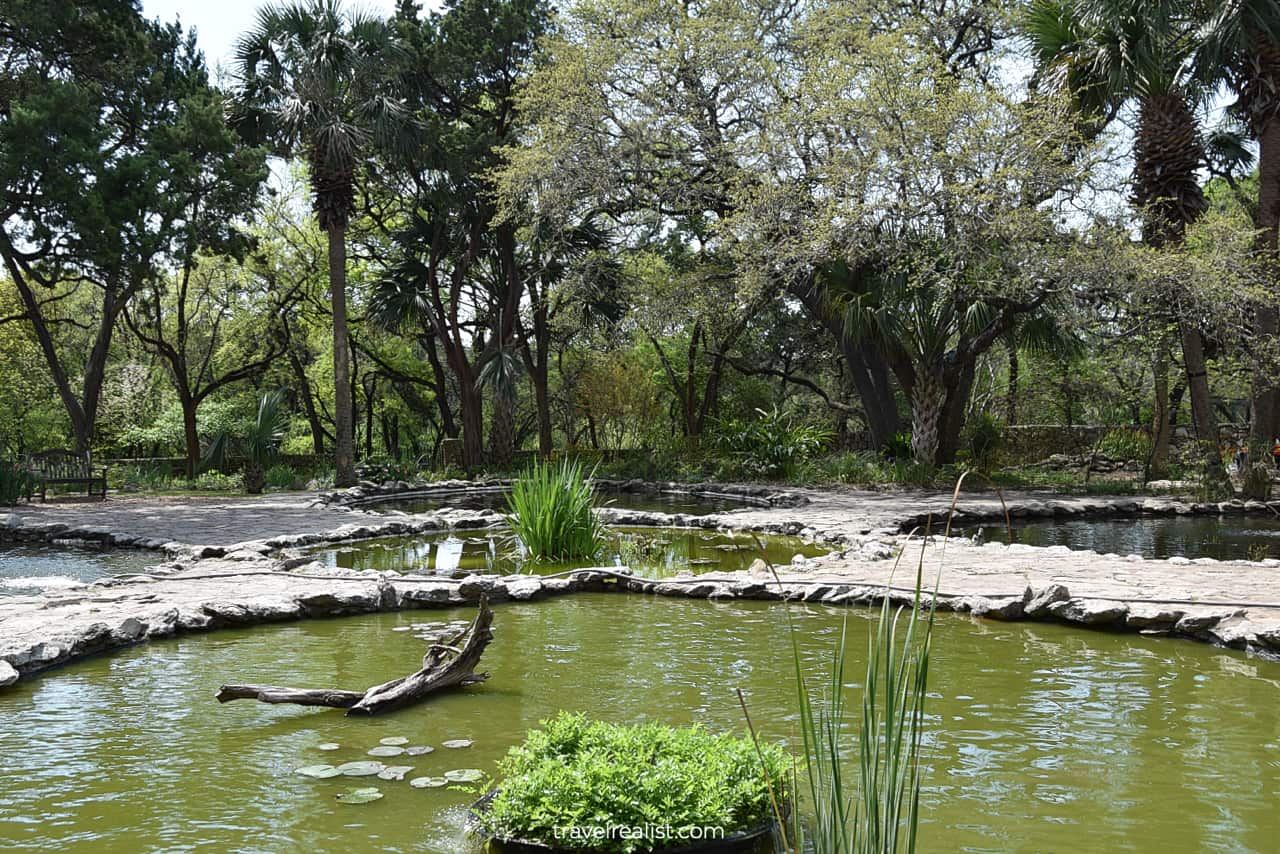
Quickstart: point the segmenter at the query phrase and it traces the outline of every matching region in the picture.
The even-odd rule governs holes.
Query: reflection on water
[[[703,530],[635,528],[612,528],[606,548],[593,559],[571,563],[537,563],[528,560],[521,543],[506,527],[475,532],[406,537],[389,537],[311,550],[326,565],[351,569],[422,573],[474,572],[508,574],[520,572],[552,573],[583,566],[625,566],[646,577],[666,577],[682,572],[734,571],[748,568],[761,554],[761,545],[769,560],[778,565],[789,564],[795,555],[813,557],[830,552],[830,548],[789,537],[760,537]]]
[[[73,546],[34,544],[0,544],[0,595],[23,595],[69,588],[107,576],[143,572],[147,567],[163,561],[163,557],[155,553],[133,550],[100,549],[87,546]]]
[[[289,773],[300,764],[356,760],[386,735],[437,746],[446,738],[474,738],[475,747],[405,759],[418,775],[469,766],[486,770],[537,721],[565,708],[613,721],[655,720],[742,732],[744,727],[733,689],[742,687],[763,737],[795,744],[790,641],[781,605],[752,602],[716,603],[612,594],[497,606],[494,641],[484,657],[491,681],[386,717],[348,720],[338,712],[241,702],[220,706],[211,698],[224,680],[359,688],[404,672],[423,653],[423,643],[395,629],[428,620],[468,618],[468,610],[373,615],[181,638],[83,662],[0,694],[0,839],[30,850],[414,851],[447,854],[466,850],[461,828],[470,794],[380,781],[308,780]],[[983,623],[947,614],[939,618],[931,687],[922,851],[1275,851],[1280,824],[1280,665],[1190,643],[1073,630],[1060,626]],[[791,606],[805,668],[816,676],[841,629],[841,609]],[[860,683],[869,612],[849,613],[850,684]],[[365,807],[342,806],[332,796],[353,784],[379,786],[387,797]],[[319,753],[316,744],[340,742],[337,753]]]
[[[599,491],[597,495],[597,505],[644,512],[658,512],[671,514],[706,515],[754,506],[750,503],[727,498],[701,496],[670,492],[641,492]],[[470,491],[416,498],[388,500],[362,506],[362,509],[374,512],[400,511],[410,513],[424,513],[436,511],[446,507],[458,509],[508,511],[507,490],[493,489],[482,491]]]
[[[1207,557],[1223,560],[1260,560],[1266,558],[1280,558],[1280,518],[1269,516],[1186,516],[1182,517],[1144,517],[1125,519],[1062,519],[1030,521],[1014,527],[1015,542],[1038,546],[1064,545],[1076,549],[1089,549],[1100,553],[1137,554],[1149,558],[1184,556],[1190,558]],[[1004,526],[984,525],[983,534],[990,541],[1007,541]]]

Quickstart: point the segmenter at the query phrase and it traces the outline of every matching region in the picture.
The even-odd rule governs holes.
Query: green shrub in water
[[[511,749],[499,766],[500,786],[482,820],[485,831],[498,838],[541,842],[561,849],[613,852],[648,851],[688,844],[684,839],[652,840],[594,837],[585,833],[571,840],[556,828],[631,828],[651,826],[722,828],[725,836],[775,820],[769,781],[784,781],[790,772],[790,759],[782,749],[768,744],[755,745],[751,738],[711,734],[697,727],[675,728],[654,723],[621,725],[589,720],[580,714],[562,713],[529,733],[524,743]]]
[[[538,461],[529,467],[513,485],[508,500],[508,524],[535,560],[562,561],[593,557],[602,547],[605,540],[605,527],[594,512],[595,492],[578,462],[565,459],[558,463]]]

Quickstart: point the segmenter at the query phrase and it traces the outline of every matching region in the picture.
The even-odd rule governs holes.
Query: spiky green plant
[[[508,501],[507,523],[535,560],[548,561],[563,561],[593,557],[605,543],[605,526],[594,513],[595,491],[579,462],[565,459],[558,463],[537,461],[530,466],[513,485]]]

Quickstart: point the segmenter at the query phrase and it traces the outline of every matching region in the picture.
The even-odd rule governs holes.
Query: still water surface
[[[180,638],[93,659],[0,692],[0,848],[31,850],[417,851],[444,854],[468,850],[461,828],[469,793],[366,779],[309,780],[291,773],[298,765],[355,760],[388,735],[438,747],[449,738],[473,738],[474,747],[405,759],[418,776],[471,767],[486,770],[537,721],[565,708],[617,722],[647,719],[743,731],[733,689],[747,691],[757,727],[769,738],[794,744],[790,642],[782,605],[719,603],[601,594],[497,607],[494,641],[485,656],[490,682],[381,719],[347,719],[338,712],[240,702],[219,706],[212,697],[223,681],[359,688],[407,671],[423,652],[423,642],[393,628],[433,620],[470,618],[468,610],[426,611],[333,619]],[[943,614],[935,640],[922,851],[1276,851],[1280,826],[1280,665],[1192,643],[1090,632],[1049,625],[982,623]],[[791,606],[806,668],[818,673],[848,614],[849,684],[857,684],[870,619],[867,611]],[[377,785],[387,796],[367,806],[343,806],[332,796],[353,785]],[[324,741],[344,745],[335,753],[317,751]]]

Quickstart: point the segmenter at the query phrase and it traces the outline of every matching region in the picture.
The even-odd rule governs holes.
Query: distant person
[[[1277,469],[1280,469],[1280,438],[1278,438],[1273,441],[1272,454],[1274,463]]]
[[[1242,443],[1235,455],[1235,466],[1237,473],[1243,473],[1247,464],[1249,448],[1247,443]]]

